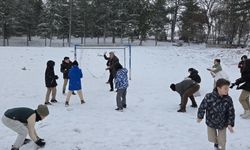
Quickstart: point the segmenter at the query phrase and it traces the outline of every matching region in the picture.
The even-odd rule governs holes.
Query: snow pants
[[[28,130],[27,125],[19,121],[11,119],[5,116],[3,116],[2,119],[3,124],[9,128],[17,133],[18,135],[14,144],[13,143],[13,147],[18,148],[20,148],[23,144],[24,141],[28,133]]]
[[[123,108],[124,105],[126,105],[126,99],[127,89],[118,89],[117,91],[116,100],[118,109],[119,108]]]

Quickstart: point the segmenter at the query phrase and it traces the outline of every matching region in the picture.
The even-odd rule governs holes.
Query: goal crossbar
[[[129,80],[131,80],[131,67],[132,69],[131,65],[132,66],[131,62],[132,64],[131,57],[131,45],[125,45],[121,46],[109,45],[111,46],[107,45],[88,45],[76,44],[74,47],[74,59],[77,60],[77,49],[120,49],[124,51],[124,65],[126,68],[126,49],[128,49],[129,53],[129,67],[128,65],[129,73]]]

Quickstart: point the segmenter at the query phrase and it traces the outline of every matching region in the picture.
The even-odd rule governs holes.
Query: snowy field
[[[55,73],[59,76],[57,90],[57,99],[59,103],[49,106],[50,114],[46,119],[36,124],[36,128],[39,136],[45,139],[47,143],[44,150],[174,150],[213,150],[213,145],[207,141],[206,127],[204,119],[200,124],[196,122],[196,118],[197,108],[190,108],[191,101],[187,102],[187,113],[177,113],[177,109],[179,108],[180,98],[178,94],[170,90],[169,84],[179,82],[188,76],[188,68],[192,67],[197,69],[202,79],[201,86],[201,96],[196,98],[197,103],[200,103],[205,94],[212,91],[213,81],[210,73],[205,69],[213,65],[213,59],[217,58],[221,59],[223,69],[230,76],[231,82],[240,76],[237,66],[241,56],[249,53],[243,49],[222,49],[206,48],[202,45],[198,46],[192,46],[174,47],[170,45],[155,47],[154,46],[132,47],[132,80],[130,80],[127,97],[127,102],[128,108],[123,112],[118,112],[114,110],[116,107],[115,92],[109,92],[109,85],[105,84],[108,78],[108,73],[105,69],[106,62],[100,55],[106,50],[87,50],[78,52],[78,60],[84,74],[82,81],[84,95],[86,103],[81,106],[78,96],[72,96],[69,109],[64,106],[66,96],[62,94],[62,73],[60,73],[60,65],[64,56],[69,56],[73,61],[73,48],[0,47],[0,76],[1,80],[0,97],[0,115],[2,116],[5,110],[15,107],[24,106],[32,108],[36,108],[38,104],[44,103],[46,90],[44,80],[44,74],[46,66],[46,62],[51,59],[56,62],[55,69]],[[227,150],[246,150],[250,149],[249,137],[250,137],[250,120],[243,120],[239,116],[243,111],[238,100],[240,92],[234,89],[229,91],[233,99],[236,112],[235,134],[227,133]],[[0,150],[9,150],[16,137],[16,134],[0,123]],[[30,142],[19,150],[33,150],[35,145]],[[122,52],[115,50],[115,52],[123,63]],[[25,66],[26,70],[22,70]]]

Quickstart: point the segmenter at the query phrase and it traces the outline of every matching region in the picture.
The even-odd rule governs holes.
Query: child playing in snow
[[[126,97],[128,84],[128,79],[127,75],[128,71],[125,67],[124,69],[120,63],[116,63],[114,67],[116,72],[115,81],[115,87],[117,90],[116,100],[117,102],[117,108],[115,110],[119,111],[123,111],[124,110],[122,109],[127,107],[126,101]]]
[[[214,66],[213,64],[212,68],[207,68],[208,72],[209,70],[211,74],[214,79],[214,88],[216,84],[216,82],[218,79],[223,78],[227,80],[228,80],[228,77],[225,72],[222,71],[222,68],[220,63],[221,63],[220,59],[215,59],[214,62]]]
[[[191,108],[192,107],[196,108],[197,106],[195,99],[193,95],[193,94],[199,90],[200,86],[193,80],[189,79],[186,79],[176,84],[171,84],[170,87],[172,91],[175,91],[179,93],[181,97],[181,101],[180,108],[177,112],[186,112],[186,106],[188,99],[188,97],[192,97],[190,98],[192,102]]]
[[[47,67],[45,73],[45,82],[47,89],[47,91],[45,99],[45,104],[47,105],[51,105],[51,103],[49,101],[50,94],[52,95],[51,102],[55,103],[57,102],[56,97],[56,92],[57,92],[56,88],[57,84],[56,79],[57,81],[58,77],[59,76],[55,75],[54,70],[55,62],[51,60],[50,59],[47,63]]]
[[[225,150],[226,144],[226,129],[227,127],[232,134],[235,120],[235,112],[232,99],[228,94],[230,82],[224,79],[218,79],[216,83],[216,87],[213,91],[212,93],[208,93],[202,101],[198,109],[197,118],[197,122],[199,123],[201,122],[203,118],[205,113],[206,113],[206,120],[208,137],[208,141],[214,143],[214,147],[218,150]]]
[[[83,96],[81,85],[81,79],[83,76],[81,69],[78,67],[78,63],[76,60],[72,63],[72,67],[69,71],[68,78],[69,76],[69,89],[66,100],[65,105],[65,106],[69,106],[69,101],[73,91],[77,91],[77,93],[80,99],[81,104],[85,103]]]

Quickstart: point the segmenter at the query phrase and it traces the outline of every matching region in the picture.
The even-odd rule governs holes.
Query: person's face
[[[65,62],[68,63],[71,61],[68,59],[66,59]]]
[[[214,59],[214,64],[218,64],[219,63],[215,60]]]
[[[218,92],[220,96],[228,95],[229,87],[229,85],[224,85],[221,87],[217,87]]]
[[[113,55],[115,54],[111,53],[109,54],[111,59],[115,56]]]
[[[40,116],[42,121],[44,118],[45,120],[46,116]]]

